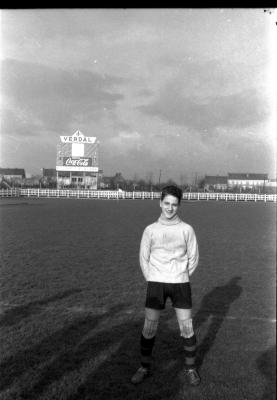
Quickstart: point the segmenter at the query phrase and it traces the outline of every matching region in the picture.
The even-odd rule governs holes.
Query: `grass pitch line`
[[[212,319],[225,320],[230,320],[253,321],[262,321],[272,323],[276,323],[276,318],[254,317],[248,317],[226,316],[222,316],[214,314],[208,316],[208,320]],[[101,307],[96,307],[94,308],[81,306],[63,307],[58,307],[63,310],[70,311],[77,313],[88,313],[99,314],[104,315],[108,311],[105,306]],[[13,308],[18,308],[25,306],[21,304],[10,303],[6,302],[0,302],[0,314],[5,312]],[[44,305],[34,305],[33,308],[44,310],[50,310],[57,309],[57,307]],[[138,312],[137,311],[130,308],[121,312],[128,315]],[[1,310],[1,306],[5,306],[5,310]]]
[[[211,315],[210,317],[209,315],[209,319],[219,319],[236,320],[249,321],[254,320],[252,321],[258,320],[256,321],[261,321],[273,323],[276,323],[276,319],[274,318],[255,317],[243,317],[229,316],[225,316],[223,317],[215,315]]]

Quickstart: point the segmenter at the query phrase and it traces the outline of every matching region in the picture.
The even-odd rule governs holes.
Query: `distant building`
[[[277,179],[270,179],[268,180],[270,181],[266,182],[266,186],[271,187],[277,187]]]
[[[33,176],[23,179],[22,186],[25,188],[39,188],[41,185],[41,177],[37,175],[35,176]]]
[[[41,187],[46,188],[44,187],[51,188],[56,188],[57,184],[57,174],[56,169],[52,168],[46,169],[47,168],[43,168],[42,171],[42,178],[40,179],[40,183]]]
[[[1,186],[8,188],[11,187],[21,186],[26,176],[25,171],[24,169],[16,168],[0,168],[0,180]]]
[[[214,190],[218,190],[223,191],[227,189],[228,185],[227,176],[218,176],[220,175],[214,176],[210,176],[206,175],[204,179],[204,189],[205,191]]]
[[[81,132],[78,130],[71,136],[61,136],[57,148],[56,168],[57,180],[57,188],[67,188],[90,189],[97,189],[98,185],[99,177],[99,141],[96,140],[96,137],[87,137]]]
[[[103,176],[100,183],[100,188],[103,189],[109,189],[113,190],[124,189],[126,185],[126,181],[120,172],[118,172],[113,176],[111,177]]]
[[[113,181],[114,189],[124,189],[125,185],[126,182],[124,177],[122,176],[121,172],[117,172],[113,178]]]
[[[46,178],[56,178],[56,169],[53,168],[49,169],[43,168],[42,171],[42,176]]]
[[[0,168],[0,175],[7,179],[22,179],[26,177],[25,171],[24,169],[16,168]]]
[[[111,189],[112,184],[112,180],[113,178],[111,177],[103,176],[100,182],[100,188],[103,189]]]
[[[275,178],[273,179],[269,179],[269,181],[265,183],[265,189],[266,187],[267,192],[272,193],[276,193],[277,191],[277,179]]]
[[[264,187],[268,181],[268,174],[262,173],[228,173],[228,188],[232,188],[239,187],[245,190],[246,189],[252,189]]]

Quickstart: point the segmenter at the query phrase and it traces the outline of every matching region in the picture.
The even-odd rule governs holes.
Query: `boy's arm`
[[[189,276],[191,276],[195,270],[198,264],[199,259],[199,255],[197,239],[193,228],[190,225],[190,227],[187,234],[187,246],[188,264],[188,268]]]
[[[148,226],[144,231],[142,237],[140,245],[140,251],[139,256],[140,266],[145,279],[147,280],[149,267],[149,263],[151,244],[151,237]]]

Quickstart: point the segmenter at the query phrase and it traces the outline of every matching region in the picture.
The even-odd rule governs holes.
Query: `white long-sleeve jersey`
[[[190,277],[198,265],[199,255],[197,239],[193,228],[188,224],[183,221],[176,215],[172,220],[166,220],[160,217],[156,222],[146,227],[143,233],[140,246],[140,265],[144,276],[147,281],[163,282],[168,283],[181,283],[188,282]]]

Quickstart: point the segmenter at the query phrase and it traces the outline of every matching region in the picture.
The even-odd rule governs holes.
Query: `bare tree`
[[[147,172],[146,177],[146,181],[148,185],[149,191],[152,191],[153,181],[153,177],[154,175],[152,171],[148,171],[150,172]]]
[[[187,181],[186,183],[187,179],[187,176],[185,174],[181,173],[180,176],[180,185],[183,190],[186,185],[187,187]]]
[[[140,179],[136,173],[135,173],[133,178],[132,180],[132,184],[133,190],[134,192],[139,185],[138,183]]]

